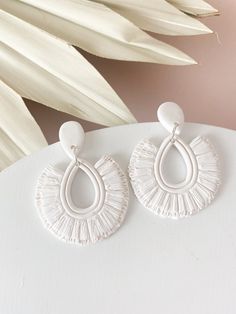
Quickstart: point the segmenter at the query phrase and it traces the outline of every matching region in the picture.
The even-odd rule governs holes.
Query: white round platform
[[[188,142],[198,135],[205,135],[212,141],[221,158],[222,170],[222,184],[216,198],[210,206],[197,215],[185,219],[177,220],[161,219],[143,208],[134,197],[132,192],[127,216],[123,225],[115,234],[108,239],[91,246],[81,247],[61,242],[43,227],[34,204],[34,195],[36,180],[44,168],[50,164],[60,164],[63,168],[69,160],[58,143],[18,162],[0,174],[0,313],[7,314],[126,314],[236,314],[236,308],[236,162],[236,132],[229,130],[205,125],[185,124],[181,137]],[[104,154],[111,154],[124,170],[127,168],[129,157],[136,143],[142,138],[151,138],[157,145],[168,135],[159,123],[143,123],[93,131],[87,134],[82,156],[94,163]],[[84,196],[80,202],[85,202],[86,197],[93,198],[89,186],[82,175],[82,181],[78,177],[74,183],[73,192],[75,200],[79,202],[79,197],[75,190],[81,187]],[[167,161],[170,166],[167,176],[174,176],[171,170],[177,171],[179,176],[184,176],[184,167],[173,152]],[[88,186],[88,191],[83,189]]]

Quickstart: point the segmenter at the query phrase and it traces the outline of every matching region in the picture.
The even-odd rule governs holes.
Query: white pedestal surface
[[[236,131],[198,124],[185,124],[181,137],[188,142],[198,135],[205,135],[213,142],[220,156],[222,172],[222,184],[216,198],[211,205],[200,213],[189,218],[178,220],[161,219],[142,207],[135,198],[130,187],[130,202],[126,219],[120,229],[110,238],[91,246],[81,247],[61,242],[43,227],[34,204],[34,193],[37,178],[44,168],[50,164],[65,166],[69,161],[58,142],[39,152],[21,160],[0,174],[0,314],[7,314],[157,314],[236,314]],[[168,135],[159,123],[144,123],[104,129],[87,133],[82,156],[94,164],[104,154],[111,154],[114,158],[126,170],[131,152],[137,142],[142,138],[151,138],[157,145]],[[184,168],[180,162],[172,158],[171,171],[175,170],[184,176]],[[74,181],[73,194],[82,186],[87,186],[83,176]],[[84,196],[91,196],[89,190]]]

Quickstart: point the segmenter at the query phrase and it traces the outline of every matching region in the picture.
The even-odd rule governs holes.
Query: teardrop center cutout
[[[184,181],[187,173],[185,161],[184,162],[183,158],[179,152],[173,144],[165,155],[162,161],[161,168],[161,170],[165,179],[165,182],[167,182],[172,185],[173,184],[178,184]]]
[[[65,172],[61,183],[60,190],[60,198],[63,206],[68,213],[70,215],[76,218],[82,218],[91,217],[92,213],[95,214],[100,211],[103,205],[105,198],[105,188],[102,180],[99,174],[95,168],[90,164],[87,161],[79,159],[77,164],[72,160],[68,166]],[[83,171],[88,178],[94,188],[94,195],[93,202],[90,206],[86,207],[79,207],[74,203],[75,195],[82,195],[83,191],[86,195],[83,195],[82,201],[85,202],[85,197],[90,192],[88,200],[92,200],[91,187],[86,193],[85,188],[89,187],[88,183],[83,185],[83,189],[80,194],[78,192],[81,186],[81,181],[79,175],[77,175],[79,170]],[[72,186],[76,177],[77,177],[77,184],[75,183],[73,188],[74,192],[72,196]],[[80,204],[82,202],[79,200]],[[78,198],[77,201],[78,204]]]
[[[171,141],[172,136],[168,136],[162,143],[159,149],[155,160],[154,169],[156,179],[158,183],[162,189],[171,193],[183,193],[190,188],[196,182],[198,174],[198,168],[196,159],[190,147],[186,144],[178,137],[173,144]],[[166,157],[169,153],[170,149],[174,146],[178,152],[179,156],[184,160],[185,166],[186,171],[184,180],[178,183],[173,184],[169,182],[165,179],[165,175],[163,167],[164,162]],[[171,168],[174,174],[179,173],[179,171],[185,172],[180,168],[176,168],[180,165],[177,166],[178,162],[173,161],[173,164]]]
[[[72,200],[76,207],[78,207],[76,211],[79,212],[79,208],[83,208],[84,209],[88,207],[93,203],[95,196],[95,192],[94,187],[90,179],[86,173],[82,170],[79,168],[75,176],[71,185],[71,196]]]

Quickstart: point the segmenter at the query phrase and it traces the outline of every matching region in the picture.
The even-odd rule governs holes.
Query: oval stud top
[[[176,134],[179,135],[182,129],[184,122],[184,115],[183,111],[180,107],[180,106],[173,102],[166,102],[162,104],[158,107],[157,114],[158,119],[163,126],[167,131],[171,133],[172,133],[174,129]],[[176,124],[178,124],[178,127],[176,127]]]
[[[72,159],[75,157],[74,154],[74,149],[76,146],[77,151],[81,150],[83,146],[85,136],[84,131],[81,125],[77,122],[73,121],[70,121],[65,123],[60,127],[59,134],[60,144],[61,142],[62,147],[68,156]]]

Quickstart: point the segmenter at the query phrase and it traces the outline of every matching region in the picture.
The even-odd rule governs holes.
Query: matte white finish
[[[175,219],[190,216],[198,212],[209,205],[215,197],[221,182],[220,177],[220,165],[219,158],[214,147],[207,138],[200,136],[194,138],[189,145],[179,135],[184,123],[184,114],[182,110],[176,103],[170,102],[165,102],[158,107],[157,115],[160,122],[171,134],[164,139],[161,144],[157,147],[149,140],[141,140],[135,147],[131,156],[128,170],[132,187],[137,198],[144,207],[150,210],[156,215]],[[175,148],[184,160],[186,168],[186,174],[184,179],[176,183],[172,183],[165,179],[165,174],[163,170],[163,166],[171,148]]]
[[[86,245],[93,243],[106,238],[113,234],[120,226],[124,219],[128,207],[129,191],[127,177],[119,165],[108,155],[103,156],[93,165],[89,162],[79,157],[81,149],[84,143],[84,131],[81,125],[77,122],[73,121],[65,122],[60,128],[59,135],[60,142],[66,154],[72,159],[65,171],[61,170],[57,165],[52,166],[50,165],[45,168],[40,175],[37,181],[35,196],[35,203],[44,226],[54,234],[59,239],[73,244]],[[76,177],[81,177],[78,170],[82,170],[88,177],[94,189],[94,198],[90,206],[82,207],[74,202],[72,195],[72,187]],[[81,190],[82,181],[77,191]]]
[[[59,132],[59,136],[60,142],[64,150],[68,156],[72,159],[74,159],[74,153],[73,146],[76,146],[77,150],[81,150],[83,146],[84,142],[84,137],[85,137],[83,128],[82,127],[79,122],[73,121],[68,121],[61,125]]]
[[[0,174],[0,312],[5,314],[66,314],[112,314],[155,314],[159,313],[170,314],[235,314],[236,302],[235,296],[236,278],[236,211],[235,198],[236,176],[236,132],[218,127],[186,123],[182,131],[182,137],[188,142],[198,135],[205,135],[213,142],[221,158],[224,181],[214,202],[205,210],[187,219],[175,220],[156,218],[140,204],[132,194],[129,209],[123,226],[112,237],[95,245],[83,248],[59,241],[43,228],[37,212],[33,205],[36,181],[43,169],[50,164],[58,163],[65,167],[69,161],[59,143],[52,145],[38,153],[22,160]],[[82,157],[93,162],[108,151],[119,163],[124,170],[127,165],[133,148],[140,138],[150,138],[156,145],[166,136],[166,132],[159,123],[144,123],[99,130],[87,134]],[[180,175],[184,175],[184,166],[176,156],[170,151],[167,177],[171,175],[174,168]],[[76,189],[82,181],[75,181],[72,196],[76,200],[77,196]],[[89,195],[84,193],[84,200]]]
[[[172,140],[172,135],[168,135],[157,148],[150,140],[141,140],[135,147],[130,160],[129,169],[129,174],[133,190],[136,196],[143,206],[159,216],[177,219],[195,214],[210,204],[214,199],[220,184],[220,164],[218,156],[212,144],[205,137],[197,137],[192,140],[190,144],[185,143],[185,141],[179,137],[175,137],[174,143]],[[186,167],[186,174],[184,179],[176,183],[169,182],[165,177],[164,166],[167,156],[173,146],[183,159]],[[175,166],[175,161],[172,162]]]
[[[44,226],[54,234],[58,238],[66,242],[81,245],[88,245],[111,236],[121,225],[125,217],[128,205],[129,195],[128,181],[125,174],[117,163],[109,156],[103,156],[98,160],[94,166],[84,159],[79,158],[71,161],[64,172],[56,166],[50,166],[45,168],[39,178],[36,189],[35,203]],[[71,191],[76,177],[78,177],[80,184],[77,188],[76,193],[83,187],[83,181],[81,182],[81,176],[77,171],[82,170],[89,178],[93,186],[95,194],[90,206],[82,207],[74,202]]]
[[[183,126],[184,120],[184,115],[183,111],[180,106],[175,103],[171,102],[165,102],[158,107],[157,114],[158,119],[166,130],[171,133],[173,132],[173,131],[177,122],[178,126],[175,131],[175,134],[179,135]]]

